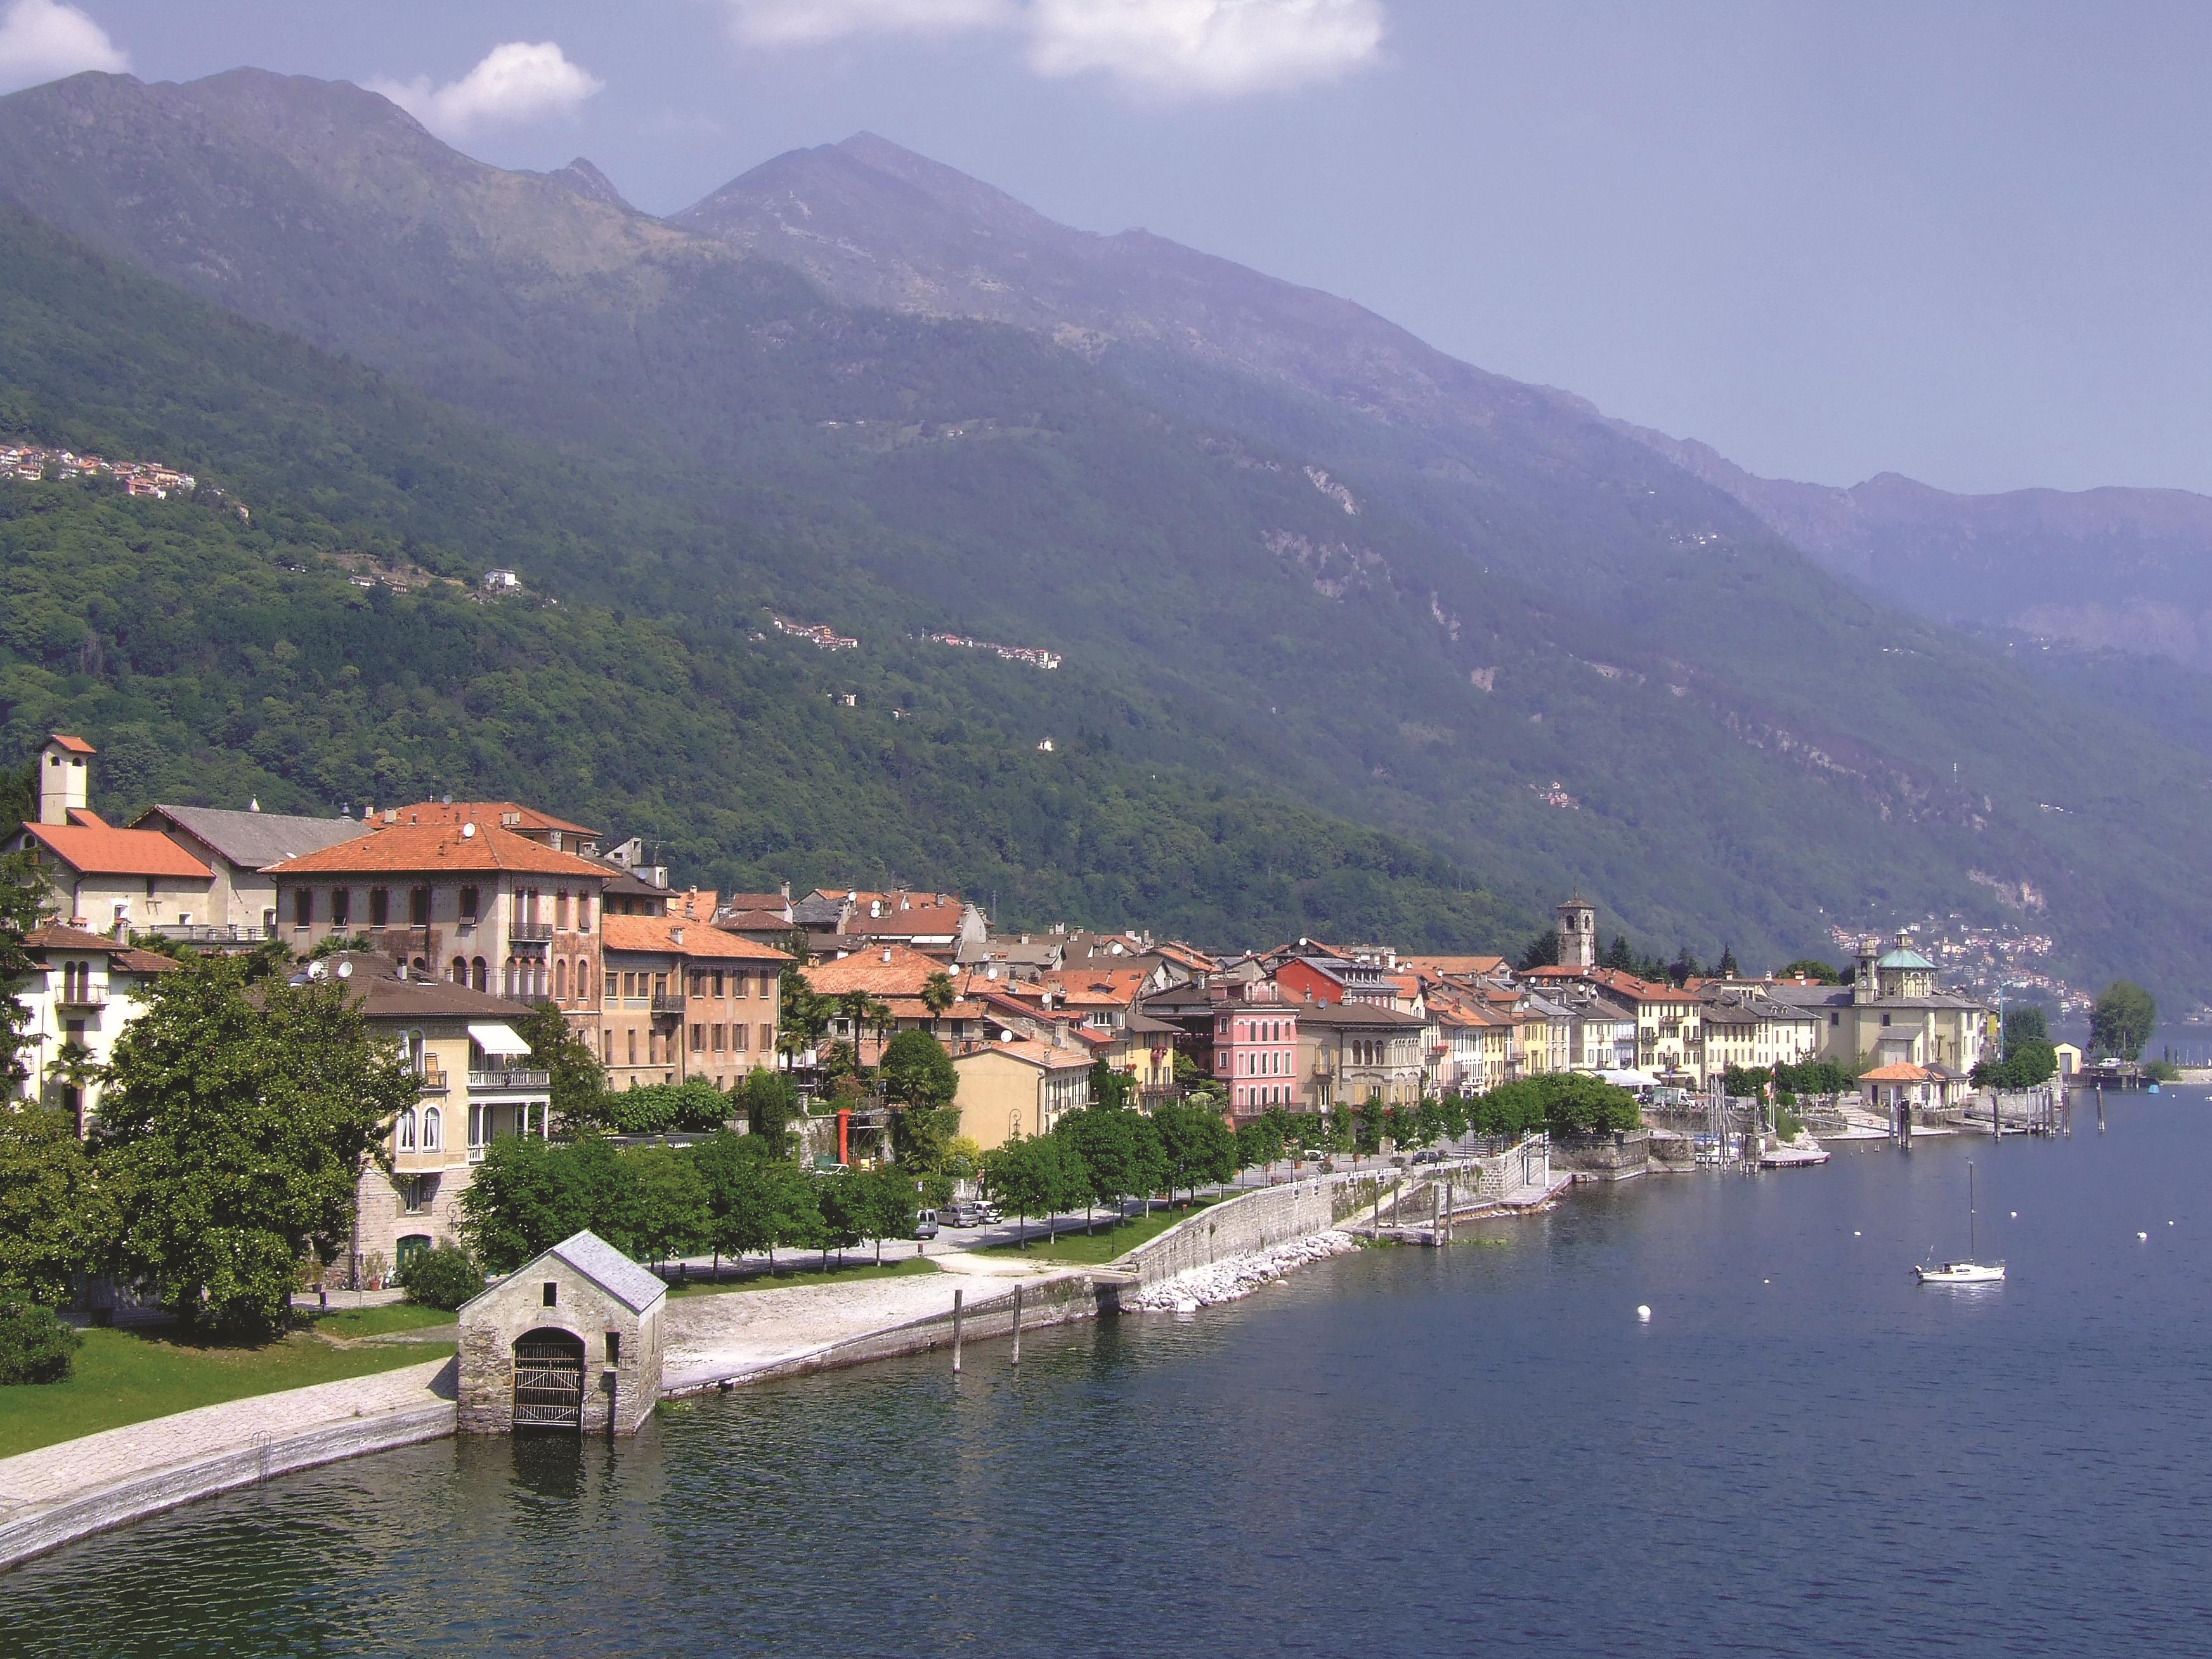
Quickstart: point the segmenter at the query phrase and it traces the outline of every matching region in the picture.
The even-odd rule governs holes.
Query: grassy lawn
[[[1079,1225],[1072,1231],[1064,1228],[1057,1239],[1048,1243],[1042,1238],[1032,1238],[1025,1252],[1018,1244],[994,1245],[976,1253],[997,1255],[1025,1255],[1040,1261],[1081,1265],[1103,1265],[1219,1200],[1205,1196],[1188,1208],[1155,1206],[1147,1217],[1119,1222],[1109,1229],[1102,1223],[1097,1232],[1086,1235]]]
[[[340,1349],[303,1333],[257,1347],[192,1344],[167,1336],[108,1329],[88,1329],[70,1378],[60,1383],[0,1387],[0,1457],[155,1417],[251,1395],[367,1375],[422,1363],[455,1352],[452,1344],[391,1345]]]
[[[346,1310],[334,1310],[326,1314],[310,1314],[317,1334],[346,1339],[392,1334],[433,1327],[454,1325],[458,1316],[453,1312],[402,1302]]]
[[[872,1261],[858,1261],[825,1272],[817,1267],[793,1272],[781,1267],[772,1275],[757,1268],[741,1279],[726,1279],[718,1283],[697,1279],[680,1286],[671,1285],[668,1294],[672,1297],[726,1293],[912,1276],[939,1272],[937,1263],[926,1258],[909,1258],[878,1266]],[[818,1262],[820,1257],[801,1255],[793,1261]]]

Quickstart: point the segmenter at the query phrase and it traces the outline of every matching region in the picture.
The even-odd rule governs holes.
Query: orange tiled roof
[[[1003,1054],[1047,1070],[1073,1068],[1088,1070],[1096,1058],[1085,1048],[1060,1048],[1041,1039],[1018,1039],[1012,1042],[994,1041],[982,1044],[965,1054],[954,1056],[955,1064],[976,1054],[990,1052]]]
[[[854,990],[878,996],[901,994],[918,996],[930,975],[946,971],[944,962],[902,945],[892,944],[863,950],[843,958],[810,964],[802,969],[811,988],[822,995],[841,995]]]
[[[1150,974],[1141,968],[1113,968],[1094,967],[1048,971],[1041,976],[1044,983],[1070,1002],[1089,1006],[1124,1006],[1134,1000]]]
[[[596,840],[601,832],[512,801],[428,801],[397,808],[393,827],[413,824],[455,823],[468,822],[518,830],[559,830]]]
[[[507,872],[577,877],[606,882],[610,870],[570,854],[556,851],[516,833],[477,819],[472,835],[462,833],[470,823],[384,824],[372,832],[271,866],[273,873],[286,875],[498,872]]]
[[[79,811],[72,823],[58,825],[25,822],[22,831],[58,859],[82,874],[114,874],[210,880],[213,872],[177,843],[157,832],[112,827],[89,811]]]
[[[74,735],[54,733],[51,737],[51,742],[69,752],[89,755],[97,752],[88,742]]]
[[[1860,1082],[1888,1083],[1910,1083],[1929,1081],[1931,1074],[1922,1067],[1908,1062],[1899,1062],[1867,1071],[1860,1077]]]
[[[1496,972],[1505,965],[1505,958],[1493,955],[1403,955],[1399,959],[1401,963],[1418,972],[1442,975],[1467,975],[1480,976]]]
[[[792,960],[785,952],[680,915],[631,915],[612,914],[601,916],[603,950],[671,953],[702,959],[739,959],[781,962]]]

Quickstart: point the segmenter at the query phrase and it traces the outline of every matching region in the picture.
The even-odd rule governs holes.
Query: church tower
[[[1561,967],[1585,971],[1595,967],[1598,951],[1596,940],[1595,906],[1577,896],[1555,907],[1559,945],[1559,961]]]

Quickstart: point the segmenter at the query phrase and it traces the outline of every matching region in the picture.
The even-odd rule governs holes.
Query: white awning
[[[503,1057],[526,1055],[531,1046],[510,1027],[501,1024],[471,1024],[467,1028],[470,1037],[487,1055]]]
[[[1658,1079],[1650,1073],[1638,1070],[1603,1070],[1598,1074],[1603,1081],[1622,1087],[1632,1089],[1658,1086]]]

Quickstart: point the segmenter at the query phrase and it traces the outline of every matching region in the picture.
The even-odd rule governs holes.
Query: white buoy
[[[1764,1279],[1762,1281],[1763,1284],[1771,1285],[1771,1279]]]
[[[2018,1212],[2016,1210],[2009,1212],[2011,1218],[2018,1218]]]
[[[1652,1310],[1648,1304],[1639,1304],[1637,1310],[1637,1314],[1640,1322],[1650,1322]]]
[[[1858,1231],[1855,1230],[1853,1236],[1855,1238],[1862,1237],[1862,1233]]]
[[[2147,1231],[2139,1231],[2137,1235],[2139,1241],[2147,1241],[2148,1236]]]

